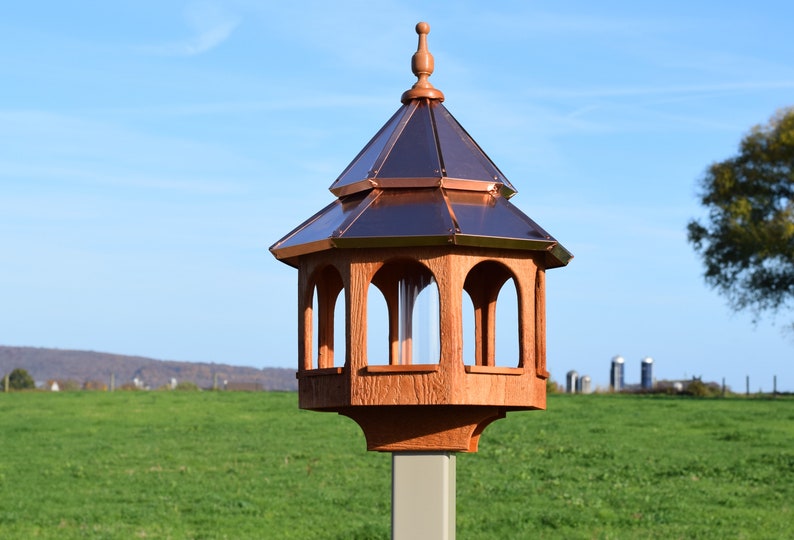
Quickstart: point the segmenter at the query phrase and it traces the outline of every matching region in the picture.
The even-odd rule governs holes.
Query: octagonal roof
[[[270,250],[279,259],[294,266],[301,255],[334,248],[359,248],[393,246],[462,245],[537,251],[545,252],[546,268],[566,265],[573,256],[562,245],[509,201],[517,191],[479,146],[443,105],[444,95],[426,80],[433,71],[433,59],[426,47],[427,24],[421,23],[417,27],[420,47],[412,59],[413,70],[419,81],[401,97],[403,104],[354,159],[330,187],[337,199],[271,246]]]

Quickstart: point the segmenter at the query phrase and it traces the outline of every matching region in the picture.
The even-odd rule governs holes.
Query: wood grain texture
[[[486,425],[509,410],[544,409],[546,404],[545,315],[545,277],[542,253],[512,250],[454,246],[444,247],[435,246],[410,248],[337,249],[303,256],[299,269],[299,404],[300,408],[338,412],[356,420],[365,432],[369,449],[393,451],[406,450],[476,451],[478,437]],[[431,274],[438,288],[440,349],[437,364],[411,364],[410,355],[400,354],[397,283],[404,275]],[[515,367],[496,367],[494,354],[496,325],[495,316],[500,290],[511,283],[516,286],[519,354]],[[381,352],[367,351],[368,294],[383,294],[389,317],[388,341]],[[464,336],[477,342],[474,365],[463,365],[463,295],[468,293],[474,307],[475,336]],[[334,324],[346,324],[346,357],[342,370],[333,369]],[[334,307],[338,294],[345,294],[345,321],[333,321]],[[312,300],[317,289],[319,329],[312,329]],[[368,352],[389,360],[389,366],[368,366]],[[313,332],[318,332],[318,351],[312,351]]]
[[[505,409],[493,407],[460,407],[426,406],[415,407],[388,406],[384,407],[354,407],[340,410],[339,413],[352,419],[361,427],[365,435],[368,450],[388,452],[413,451],[443,451],[476,452],[480,435],[487,425],[496,420],[504,417],[506,413]]]

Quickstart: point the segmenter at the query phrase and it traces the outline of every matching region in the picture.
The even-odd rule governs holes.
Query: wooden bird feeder
[[[433,70],[433,58],[426,46],[429,25],[418,23],[419,46],[411,61],[418,82],[401,96],[402,105],[329,188],[337,199],[269,248],[278,259],[298,269],[299,408],[335,412],[353,419],[363,429],[369,450],[396,452],[476,452],[483,428],[508,412],[546,408],[545,297],[545,270],[566,265],[573,256],[536,223],[508,201],[517,191],[443,105],[444,95],[427,81]],[[518,358],[512,366],[495,365],[496,308],[502,288],[515,287],[518,328]],[[419,293],[429,289],[437,291],[436,319],[428,323],[440,338],[435,356],[419,364],[413,349],[417,326],[413,306]],[[377,295],[387,311],[388,337],[373,344],[368,311],[372,295]],[[344,327],[344,358],[335,357],[334,334]],[[473,330],[465,336],[464,309],[472,310]],[[474,343],[474,360],[464,363],[464,343]],[[344,316],[335,317],[339,303],[344,303]]]

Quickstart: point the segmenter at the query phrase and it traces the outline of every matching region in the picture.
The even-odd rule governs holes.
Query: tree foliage
[[[790,307],[794,298],[794,107],[777,112],[766,125],[754,127],[741,141],[738,155],[711,165],[701,181],[701,202],[707,210],[707,218],[702,222],[693,219],[688,225],[688,238],[702,258],[705,266],[705,281],[725,296],[734,310],[749,309],[756,318],[764,311],[774,313],[782,308]]]
[[[29,373],[24,369],[20,368],[16,368],[7,377],[9,389],[15,390],[35,389],[35,382]],[[5,383],[6,379],[4,376],[3,379],[0,383],[5,391]]]

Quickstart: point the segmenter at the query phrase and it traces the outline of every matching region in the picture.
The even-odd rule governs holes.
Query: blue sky
[[[789,2],[583,2],[362,2],[159,1],[113,2],[16,2],[4,7],[0,31],[0,344],[96,350],[166,359],[287,367],[296,366],[296,271],[274,259],[266,248],[334,198],[327,188],[398,107],[401,93],[414,83],[409,60],[416,47],[415,23],[423,19],[431,24],[429,43],[437,67],[431,81],[446,94],[445,104],[519,191],[512,201],[576,254],[568,267],[548,272],[548,363],[554,378],[561,381],[570,368],[592,376],[595,386],[607,386],[610,359],[619,353],[627,360],[626,382],[639,381],[641,358],[654,357],[657,378],[705,377],[742,390],[749,374],[752,390],[770,390],[776,374],[779,389],[794,391],[794,335],[781,331],[791,313],[753,325],[748,314],[735,314],[703,281],[701,264],[686,241],[686,222],[703,214],[697,202],[697,181],[710,163],[733,155],[743,134],[782,107],[794,105],[794,5]]]

